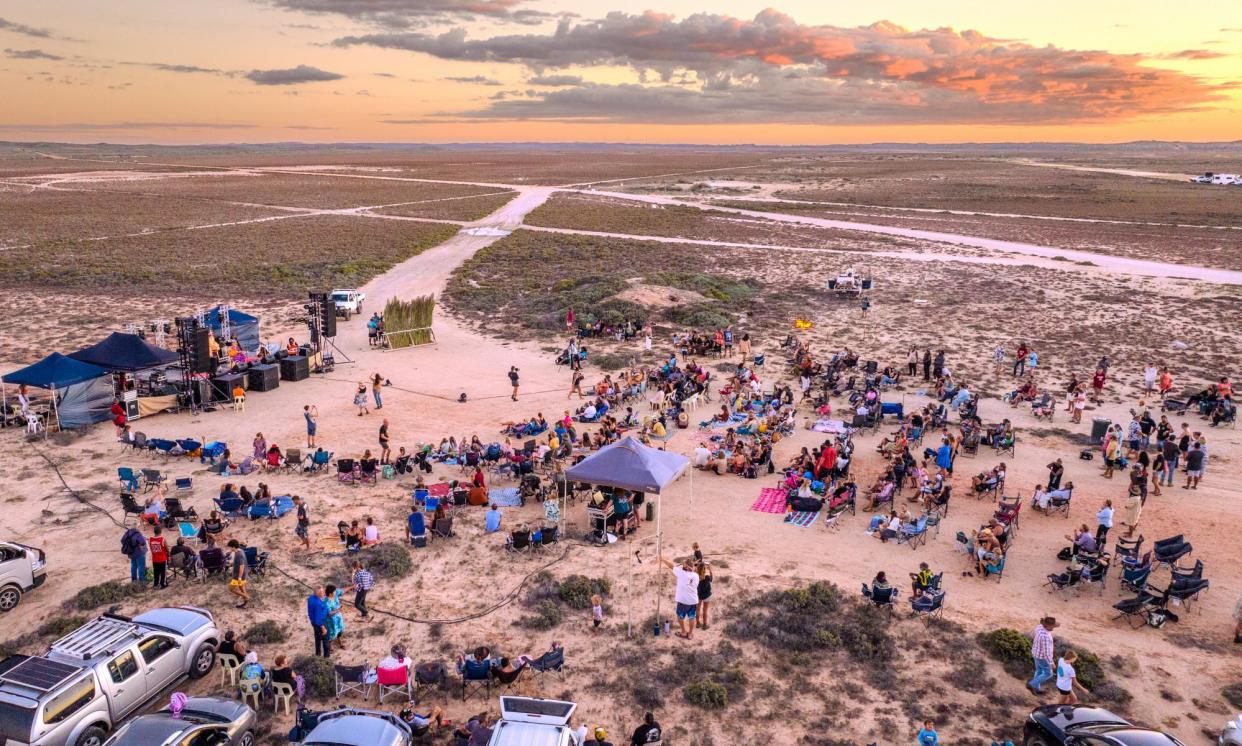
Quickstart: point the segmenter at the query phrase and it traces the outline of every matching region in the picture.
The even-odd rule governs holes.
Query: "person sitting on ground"
[[[436,705],[432,705],[430,711],[425,714],[416,713],[414,702],[407,702],[399,712],[400,719],[408,725],[415,737],[421,737],[434,729],[438,730],[444,723],[444,710]]]
[[[494,502],[489,505],[489,509],[485,515],[485,533],[493,533],[500,530],[502,518],[502,513]]]
[[[363,546],[373,546],[380,543],[380,535],[378,527],[374,525],[372,517],[366,516],[366,525],[363,532]]]
[[[346,530],[344,536],[345,547],[347,552],[356,552],[360,550],[362,546],[364,538],[363,532],[356,519],[354,519]]]

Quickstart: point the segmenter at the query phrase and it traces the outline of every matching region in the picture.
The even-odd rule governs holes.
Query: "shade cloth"
[[[96,365],[110,371],[135,371],[174,364],[180,360],[176,352],[149,344],[135,334],[115,332],[100,342],[70,354],[69,357],[75,360]]]
[[[64,387],[108,375],[106,370],[98,366],[76,360],[55,352],[38,362],[3,376],[4,383],[24,384],[41,388]]]
[[[603,448],[566,471],[567,480],[619,488],[651,494],[658,494],[681,475],[691,461],[682,455],[648,447],[630,436]]]

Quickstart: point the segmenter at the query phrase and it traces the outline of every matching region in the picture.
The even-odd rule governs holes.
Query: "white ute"
[[[200,678],[208,674],[215,664],[215,646],[222,638],[211,614],[203,609],[187,606],[153,609],[131,618],[106,613],[53,643],[41,656],[13,655],[0,662],[0,744],[12,746],[100,746],[115,727],[162,692],[185,677]]]
[[[357,290],[347,289],[337,289],[330,292],[330,298],[335,304],[336,315],[343,317],[347,320],[353,315],[362,313],[362,304],[366,297],[365,293]]]
[[[0,541],[0,612],[8,612],[16,607],[25,593],[43,584],[46,579],[46,556],[43,550],[13,542]]]
[[[573,732],[569,726],[569,720],[576,707],[576,703],[557,700],[521,697],[500,697],[501,718],[495,725],[488,746],[573,746],[576,742]]]

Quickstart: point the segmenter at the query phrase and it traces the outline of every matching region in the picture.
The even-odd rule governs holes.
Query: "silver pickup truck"
[[[200,678],[213,670],[216,645],[222,637],[209,611],[187,606],[154,609],[131,618],[105,613],[52,644],[40,657],[14,655],[0,662],[0,744],[7,746],[100,746],[114,727],[170,686],[186,677]]]
[[[14,542],[0,541],[0,612],[7,612],[16,607],[25,593],[41,585],[46,579],[46,557],[43,550]]]

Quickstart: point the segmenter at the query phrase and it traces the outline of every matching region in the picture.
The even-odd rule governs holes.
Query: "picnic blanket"
[[[700,422],[699,428],[705,430],[711,429],[734,427],[737,423],[744,422],[747,418],[745,414],[732,413],[728,422],[722,422],[714,418]]]
[[[193,539],[197,538],[198,530],[190,521],[179,521],[178,523],[179,533],[182,538],[189,539]]]
[[[761,512],[776,514],[780,514],[785,512],[787,494],[785,490],[776,488],[763,488],[759,497],[752,506],[750,510]]]
[[[319,537],[315,540],[314,545],[320,551],[326,554],[345,554],[345,545],[340,541],[338,536],[332,535]]]
[[[489,501],[499,507],[516,507],[521,505],[518,488],[512,487],[505,487],[503,488],[491,488],[489,491]]]
[[[845,424],[842,420],[830,419],[820,419],[815,422],[811,429],[813,431],[823,433],[842,434],[846,432],[847,428]]]
[[[820,513],[807,511],[805,512],[793,512],[788,514],[784,522],[802,527],[808,527],[814,523]]]
[[[430,497],[446,497],[450,495],[451,488],[448,483],[438,483],[427,486]]]

